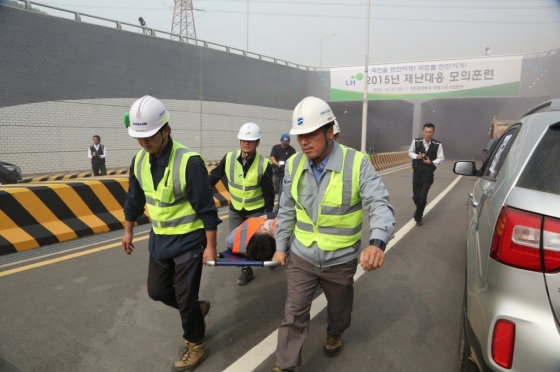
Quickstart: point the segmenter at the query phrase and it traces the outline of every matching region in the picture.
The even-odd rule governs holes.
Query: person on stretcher
[[[274,236],[274,232],[276,220],[276,212],[272,212],[259,217],[253,217],[246,220],[229,234],[226,239],[226,248],[237,254],[246,256],[249,261],[270,261],[276,250],[276,244]]]

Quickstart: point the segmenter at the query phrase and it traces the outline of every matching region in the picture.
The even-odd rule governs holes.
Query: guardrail
[[[402,151],[400,152],[392,152],[384,153],[370,154],[370,160],[375,170],[378,171],[411,163],[412,159],[408,155],[408,151]]]
[[[140,31],[147,36],[163,38],[162,35],[174,41],[220,50],[229,53],[233,53],[247,57],[261,60],[309,71],[325,71],[329,68],[322,68],[307,66],[260,54],[237,48],[231,47],[216,43],[159,30],[152,28],[120,21],[69,10],[50,5],[28,0],[15,0],[25,4],[25,10],[31,10],[33,5],[72,14],[75,21],[84,21],[83,17],[87,17],[115,24],[115,28],[124,31],[123,26],[131,27]]]

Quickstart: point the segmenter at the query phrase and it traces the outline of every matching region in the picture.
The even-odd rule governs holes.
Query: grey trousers
[[[310,322],[310,311],[314,293],[320,282],[327,300],[327,322],[333,334],[340,334],[350,326],[354,294],[353,287],[353,278],[357,268],[357,258],[347,263],[330,267],[320,268],[313,265],[295,254],[290,254],[286,267],[287,287],[287,298],[285,308],[285,318],[278,330],[278,340],[276,352],[276,366],[283,368],[301,365],[301,354],[304,343],[308,335]]]
[[[254,217],[258,217],[262,216],[264,212],[260,211],[252,214],[246,215],[241,215],[241,214],[230,209],[228,212],[229,225],[230,233],[243,223],[246,219]]]

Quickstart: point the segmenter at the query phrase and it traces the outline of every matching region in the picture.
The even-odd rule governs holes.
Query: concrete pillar
[[[423,100],[419,99],[417,100],[405,100],[414,104],[413,113],[413,121],[411,137],[411,141],[414,139],[422,136],[422,127],[424,123],[423,120],[422,108],[422,104],[431,100],[425,99]]]

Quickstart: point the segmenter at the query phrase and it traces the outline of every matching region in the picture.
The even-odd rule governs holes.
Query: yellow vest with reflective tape
[[[257,152],[254,160],[247,172],[246,176],[243,177],[244,172],[242,164],[237,159],[241,153],[241,149],[234,152],[229,152],[226,156],[225,171],[228,181],[228,187],[231,199],[231,204],[236,210],[240,210],[244,209],[248,211],[262,209],[265,205],[261,182],[264,172],[269,163],[268,159],[263,157]]]
[[[304,170],[304,162],[309,160],[301,152],[291,157],[288,161],[292,179],[291,193],[295,201],[296,217],[296,223],[294,231],[295,236],[304,246],[309,247],[315,242],[321,250],[332,251],[349,247],[355,244],[361,237],[363,214],[360,192],[360,171],[362,159],[366,156],[353,149],[341,146],[342,156],[342,172],[331,171],[329,183],[319,207],[316,224],[298,200],[298,186]]]
[[[148,153],[142,149],[135,157],[134,173],[146,197],[146,202],[154,233],[161,235],[177,235],[189,233],[204,228],[203,222],[198,216],[186,196],[187,182],[186,170],[188,161],[191,156],[201,156],[173,140],[168,165],[165,170],[163,177],[155,189],[154,187]]]

